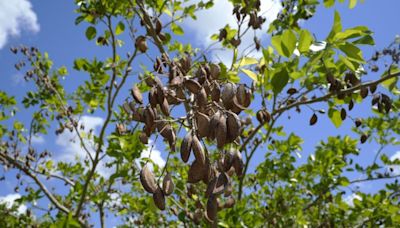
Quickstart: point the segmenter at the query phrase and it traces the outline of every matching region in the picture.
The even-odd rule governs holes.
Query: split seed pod
[[[131,94],[132,96],[135,100],[137,102],[141,104],[143,104],[143,99],[142,94],[139,89],[136,85],[134,85],[131,90]]]
[[[209,123],[210,121],[208,116],[200,112],[197,112],[195,118],[196,116],[196,120],[198,131],[198,135],[200,138],[208,136],[210,131]]]
[[[217,198],[215,196],[211,196],[207,201],[207,207],[205,215],[205,218],[211,223],[213,223],[217,216],[218,208]]]
[[[164,193],[164,194],[168,196],[172,194],[174,189],[174,184],[170,173],[167,173],[163,180],[162,188]]]
[[[239,117],[234,113],[230,111],[228,111],[227,113],[226,111],[227,119],[226,121],[227,125],[227,139],[226,137],[227,143],[231,143],[232,142],[238,137],[240,133],[240,129],[241,125]]]
[[[188,174],[188,183],[196,183],[202,180],[207,172],[209,172],[204,168],[206,168],[206,164],[202,164],[199,160],[196,159],[192,164],[189,169]]]
[[[184,81],[184,85],[186,89],[188,89],[191,93],[196,94],[199,92],[202,87],[201,86],[197,81],[192,79],[187,79],[189,80]]]
[[[180,151],[182,160],[186,163],[189,159],[192,146],[192,141],[193,139],[191,131],[189,131],[186,135],[182,141]]]
[[[203,147],[200,142],[196,135],[195,134],[192,138],[192,146],[191,146],[195,157],[201,164],[205,164],[206,159],[205,157],[205,153]]]
[[[223,148],[226,142],[227,136],[227,128],[226,117],[223,115],[221,115],[219,121],[215,130],[216,130],[215,135],[217,142],[217,147],[219,148]]]
[[[157,188],[155,192],[153,194],[153,200],[156,206],[161,210],[165,210],[166,203],[165,201],[165,197],[163,191],[159,188]]]
[[[140,173],[140,180],[142,185],[147,192],[151,193],[155,193],[158,187],[157,188],[156,181],[154,175],[148,167],[146,164],[142,169]]]

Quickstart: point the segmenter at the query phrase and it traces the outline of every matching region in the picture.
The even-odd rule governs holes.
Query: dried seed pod
[[[366,96],[367,98],[368,93],[368,89],[365,87],[361,87],[360,92],[361,97],[364,99]]]
[[[156,182],[154,175],[147,165],[145,165],[142,169],[140,173],[140,180],[142,185],[147,192],[152,193],[156,192],[157,188],[158,188]]]
[[[222,114],[220,111],[218,111],[211,117],[210,122],[210,126],[209,124],[210,128],[209,137],[210,140],[214,140],[216,136],[216,134],[215,133],[220,120],[220,118]]]
[[[181,159],[186,163],[189,159],[192,146],[192,141],[193,139],[191,131],[189,131],[186,135],[182,141],[180,151],[181,155]]]
[[[196,120],[197,128],[198,132],[197,130],[198,135],[200,138],[205,137],[206,137],[209,135],[210,129],[209,123],[210,121],[208,116],[200,112],[197,112],[195,116]]]
[[[148,106],[144,111],[144,115],[145,123],[147,127],[152,128],[153,124],[154,126],[155,115],[154,110],[150,107]]]
[[[208,101],[207,99],[207,95],[205,89],[202,87],[199,92],[196,96],[196,101],[199,107],[203,107],[207,105]]]
[[[365,143],[368,138],[368,135],[364,133],[362,136],[361,134],[360,141],[362,144]]]
[[[161,210],[165,210],[166,203],[165,201],[165,197],[163,191],[159,188],[157,188],[155,192],[153,194],[153,200],[156,206]]]
[[[207,206],[206,210],[205,217],[210,223],[213,223],[217,216],[218,209],[217,198],[215,196],[211,196],[207,201]]]
[[[225,108],[230,109],[231,105],[232,107],[233,98],[236,94],[236,86],[234,83],[228,82],[229,83],[225,83],[221,92],[221,98],[225,107]]]
[[[380,102],[381,98],[382,97],[378,94],[375,94],[373,97],[372,102],[371,100],[372,105],[374,105]]]
[[[293,95],[293,94],[297,93],[297,89],[293,88],[289,88],[287,91],[287,92],[289,95]]]
[[[313,125],[317,122],[318,118],[316,114],[314,113],[310,119],[309,124],[312,125]]]
[[[221,93],[220,87],[218,83],[217,82],[213,82],[211,85],[211,97],[213,101],[218,102],[219,102]]]
[[[231,195],[233,191],[233,187],[231,181],[228,181],[228,183],[226,187],[224,192],[224,196],[227,197]]]
[[[358,117],[355,121],[356,128],[357,127],[358,127],[362,124],[362,120],[359,118]]]
[[[215,130],[215,135],[217,142],[217,147],[221,149],[222,148],[223,148],[226,143],[227,137],[227,123],[225,115],[221,115],[219,121]]]
[[[227,139],[226,137],[227,143],[231,143],[240,135],[240,131],[241,123],[239,117],[234,113],[230,111],[228,111],[226,112],[227,118],[226,122],[227,124]]]
[[[196,135],[193,135],[192,140],[192,149],[195,157],[201,164],[205,164],[206,160],[205,153],[203,147],[200,142]]]
[[[371,85],[369,88],[369,89],[371,93],[371,94],[375,93],[376,89],[377,89],[377,85]]]
[[[213,196],[214,195],[218,195],[224,193],[225,190],[228,184],[229,180],[227,175],[223,172],[221,174],[220,172],[216,179],[216,182],[212,191]]]
[[[170,107],[169,104],[166,98],[165,97],[163,101],[161,105],[160,103],[160,108],[162,112],[165,116],[169,116],[170,114],[170,109],[169,111]]]
[[[176,77],[175,77],[170,81],[169,85],[174,87],[176,86],[180,86],[182,85],[184,80],[183,78],[184,77],[178,76]]]
[[[239,176],[239,177],[243,175],[244,164],[241,153],[237,150],[233,150],[233,156],[234,154],[233,161],[233,166],[235,170],[237,176]]]
[[[215,167],[216,166],[212,166],[209,161],[207,157],[205,169],[206,170],[205,175],[202,180],[203,180],[204,183],[207,184],[217,175],[217,171]]]
[[[164,193],[164,194],[168,196],[172,194],[174,189],[174,184],[170,173],[167,173],[163,180],[162,188]]]
[[[146,134],[147,133],[141,132],[139,136],[139,140],[144,144],[148,144],[148,138]]]
[[[157,101],[158,104],[162,104],[164,102],[165,94],[166,93],[163,87],[162,86],[158,86],[156,87],[157,91],[156,95]]]
[[[234,206],[235,202],[235,200],[233,196],[230,196],[226,201],[223,206],[225,208],[232,208]]]
[[[156,87],[152,87],[149,92],[148,95],[148,99],[151,106],[152,108],[153,106],[153,108],[157,106],[158,102],[157,97],[157,91]]]
[[[348,108],[348,110],[351,111],[353,109],[354,105],[354,103],[352,99],[349,101]]]
[[[188,174],[188,178],[187,182],[190,183],[196,183],[202,180],[207,173],[209,171],[205,169],[207,166],[207,165],[196,159],[192,164],[189,169]]]
[[[346,111],[343,107],[341,110],[340,116],[341,114],[341,119],[344,120],[346,119],[347,115]]]
[[[131,94],[132,96],[135,100],[137,102],[140,104],[143,104],[143,99],[142,94],[138,87],[135,85],[134,85],[131,90]]]
[[[222,170],[224,172],[228,172],[231,168],[233,164],[235,154],[234,156],[234,154],[232,150],[230,150],[226,152],[223,157]]]
[[[240,104],[239,103],[237,100],[236,96],[234,96],[232,101],[230,109],[235,113],[238,114],[242,111],[246,109],[245,107]]]
[[[162,29],[162,25],[161,21],[157,18],[156,17],[155,26],[155,30],[156,34],[159,34],[160,33]]]
[[[135,48],[139,50],[139,51],[143,53],[147,51],[148,47],[147,45],[146,38],[143,36],[138,36],[135,41]]]
[[[199,92],[202,87],[201,86],[196,80],[192,79],[187,79],[189,80],[185,80],[184,83],[185,88],[191,92],[191,93],[196,94]]]
[[[122,106],[126,114],[130,115],[132,111],[128,102],[124,102]]]
[[[217,80],[219,77],[221,70],[219,65],[213,63],[211,64],[210,65],[210,75],[212,79]]]

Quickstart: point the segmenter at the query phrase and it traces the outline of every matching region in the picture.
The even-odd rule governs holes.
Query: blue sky
[[[42,51],[47,51],[54,62],[55,67],[66,65],[70,73],[65,82],[66,90],[72,92],[87,75],[73,71],[71,67],[75,58],[80,57],[104,59],[111,52],[98,47],[92,42],[87,41],[84,35],[86,25],[75,26],[74,22],[75,18],[73,1],[33,0],[0,0],[0,58],[1,66],[0,89],[14,95],[20,99],[27,90],[32,89],[29,84],[25,83],[13,66],[19,59],[8,51],[10,47],[22,44],[36,46]],[[347,28],[359,25],[365,25],[373,31],[376,45],[364,51],[364,55],[367,59],[374,51],[386,46],[400,33],[398,8],[400,10],[400,0],[387,0],[383,1],[365,0],[363,4],[359,4],[352,10],[348,9],[346,4],[337,4],[331,8],[319,7],[314,18],[308,21],[303,22],[303,26],[313,32],[317,38],[321,40],[329,33],[333,20],[333,10],[337,10],[341,13],[343,27]],[[350,130],[353,125],[352,121],[348,120],[337,130],[327,117],[321,115],[317,125],[310,127],[307,122],[312,113],[305,110],[300,114],[291,111],[289,120],[287,114],[282,117],[280,122],[288,132],[295,132],[304,138],[303,151],[300,153],[304,160],[312,152],[315,145],[321,140],[330,135],[349,134],[355,136]],[[179,39],[187,43],[192,42],[196,46],[201,48],[210,43],[208,37],[224,25],[225,21],[231,21],[231,10],[225,0],[217,0],[214,12],[200,13],[199,19],[202,23],[190,21],[184,23],[184,27],[190,31],[184,37]],[[71,143],[67,140],[72,135],[63,135],[62,138],[53,136],[39,137],[36,143],[39,148],[48,148],[58,151],[64,156],[76,156],[74,150],[79,150],[79,145]],[[362,153],[360,162],[367,164],[372,161],[378,145],[361,145]],[[279,4],[267,0],[263,0],[264,9],[268,10],[267,18],[272,20],[279,9]],[[366,117],[370,111],[370,106],[360,104],[349,114],[355,117]],[[102,122],[102,114],[97,114],[82,121],[94,128],[98,127]],[[158,142],[156,146],[158,150],[155,159],[162,163],[167,154],[162,152],[163,147],[162,142]],[[0,189],[0,196],[6,196],[12,193],[15,184],[9,182],[6,187]],[[224,60],[231,55],[224,52],[213,52],[210,58]],[[261,148],[253,159],[253,168],[258,161],[263,158],[265,149]],[[386,152],[390,156],[400,149],[391,147]],[[18,115],[26,121],[30,118],[29,113],[22,113]],[[364,187],[369,191],[376,189],[366,183]],[[128,44],[122,51],[128,51],[132,44]],[[268,41],[268,36],[264,33],[262,37],[264,41]],[[62,159],[58,153],[55,158]],[[371,75],[369,79],[379,76]],[[0,175],[4,172],[0,169]]]

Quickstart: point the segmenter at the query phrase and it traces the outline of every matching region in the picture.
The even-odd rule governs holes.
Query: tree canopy
[[[374,32],[365,26],[343,27],[340,12],[334,11],[329,34],[323,38],[303,26],[305,21],[312,20],[320,5],[329,8],[336,4],[343,4],[344,0],[282,0],[280,12],[268,25],[259,0],[230,0],[235,21],[213,32],[212,41],[206,48],[198,47],[186,36],[189,31],[182,25],[188,20],[196,20],[196,14],[214,8],[214,1],[150,0],[76,0],[76,26],[85,29],[82,35],[108,53],[106,58],[86,58],[75,55],[72,69],[53,62],[50,54],[35,47],[19,46],[10,49],[18,58],[15,68],[24,73],[24,79],[34,87],[21,98],[0,90],[0,164],[3,168],[1,181],[13,181],[16,192],[22,192],[16,203],[27,206],[27,212],[19,213],[17,205],[10,206],[0,203],[1,226],[105,227],[109,218],[117,219],[120,227],[142,226],[285,227],[309,226],[314,227],[394,227],[400,224],[400,158],[390,159],[385,148],[399,148],[400,121],[399,114],[400,38],[396,38],[383,49],[374,51],[372,56],[363,56],[363,50],[374,49]],[[33,141],[39,136],[47,137],[64,134],[74,140],[70,151],[79,150],[84,153],[71,161],[53,158],[59,152],[37,146]],[[310,140],[306,133],[312,131],[324,131],[323,119],[328,119],[335,128],[341,129],[346,122],[353,127],[319,141],[303,158],[303,144]],[[287,130],[287,118],[299,120],[306,127],[292,131]],[[229,59],[218,59],[213,55],[212,49],[220,49],[229,54]],[[156,147],[164,157],[165,165],[150,158]],[[101,117],[96,126],[84,126],[86,116]],[[365,191],[356,185],[364,182],[376,185],[376,191]],[[361,144],[379,146],[377,153],[363,153],[367,148]],[[75,80],[78,85],[72,92],[66,89],[66,82]],[[348,7],[357,9],[358,0],[348,0]],[[368,163],[359,161],[362,156],[372,157]],[[21,118],[20,113],[29,113],[30,119]],[[364,112],[365,117],[356,116],[357,110]],[[84,75],[83,79],[73,75]]]

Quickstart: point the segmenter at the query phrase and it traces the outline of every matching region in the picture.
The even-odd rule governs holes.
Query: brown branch
[[[358,179],[348,182],[351,184],[357,183],[370,181],[381,180],[388,179],[399,178],[400,176],[400,174],[392,176],[390,176],[376,177],[372,178]]]

